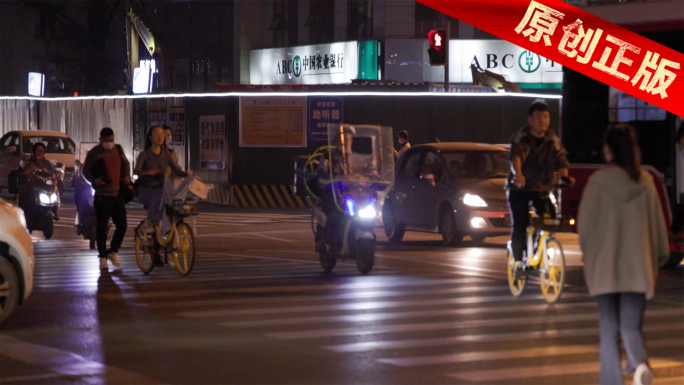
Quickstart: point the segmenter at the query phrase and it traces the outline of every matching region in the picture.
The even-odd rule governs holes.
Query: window
[[[348,0],[348,40],[365,40],[373,38],[373,0]]]
[[[421,178],[432,179],[436,182],[440,182],[443,178],[442,169],[438,157],[436,153],[430,151],[426,155],[422,164],[420,174]]]
[[[400,171],[400,175],[405,177],[412,178],[417,177],[418,171],[420,167],[420,163],[423,152],[421,151],[415,151],[407,156],[406,160],[405,160],[403,169]]]
[[[477,179],[498,178],[506,177],[508,173],[508,161],[506,152],[483,151],[453,151],[449,152],[442,152],[442,156],[450,174],[454,177],[459,178],[473,178]]]
[[[17,134],[8,134],[8,135],[4,137],[0,143],[0,147],[3,151],[7,151],[9,148],[9,152],[18,152],[18,147],[17,149],[18,143]]]
[[[34,144],[40,142],[45,145],[47,154],[75,154],[75,143],[69,138],[46,136],[31,136],[23,138],[23,150],[27,153],[31,153]]]
[[[635,121],[665,121],[668,113],[664,110],[652,105],[621,91],[611,87],[609,90],[610,105],[609,116],[609,121],[624,123]]]
[[[334,41],[334,14],[335,4],[334,0],[310,0],[310,14],[305,23],[305,27],[309,27],[311,44],[329,43]]]

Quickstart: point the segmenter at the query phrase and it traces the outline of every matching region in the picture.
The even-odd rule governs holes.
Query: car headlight
[[[55,193],[53,193],[50,197],[50,203],[56,203],[58,198],[57,194]]]
[[[466,193],[463,199],[463,203],[466,205],[473,207],[486,207],[488,206],[486,202],[478,195],[470,194]]]
[[[364,208],[360,210],[359,209],[358,215],[360,218],[369,219],[376,218],[377,214],[376,210],[373,204],[369,204]]]
[[[50,197],[45,193],[41,193],[40,192],[39,197],[41,204],[50,204]]]

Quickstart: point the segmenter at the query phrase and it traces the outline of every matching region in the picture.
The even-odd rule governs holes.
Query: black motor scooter
[[[54,222],[57,218],[57,212],[60,205],[60,198],[57,186],[57,181],[54,174],[54,170],[50,169],[33,167],[31,172],[22,174],[20,185],[23,187],[19,196],[19,206],[24,212],[29,232],[36,230],[43,231],[44,237],[49,240],[52,236],[54,231]]]

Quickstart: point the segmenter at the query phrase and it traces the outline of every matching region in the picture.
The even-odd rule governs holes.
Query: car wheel
[[[443,244],[446,246],[457,246],[461,243],[463,239],[463,235],[458,233],[456,223],[453,212],[450,208],[445,208],[441,211],[439,228],[443,239]]]
[[[20,292],[19,278],[15,269],[8,259],[3,256],[0,256],[0,326],[11,315],[16,308],[19,302]]]
[[[386,202],[383,206],[382,218],[385,230],[385,233],[391,243],[397,243],[401,241],[404,235],[405,231],[405,226],[397,221],[395,212],[393,206],[391,202]]]

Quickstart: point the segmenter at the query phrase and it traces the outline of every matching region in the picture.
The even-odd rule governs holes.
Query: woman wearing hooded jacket
[[[595,297],[598,305],[600,334],[600,381],[602,385],[623,384],[619,347],[620,339],[624,343],[627,356],[627,372],[634,371],[634,385],[651,384],[653,376],[643,342],[642,326],[646,300],[653,298],[658,269],[667,261],[669,254],[668,233],[656,188],[652,176],[640,168],[640,153],[634,129],[627,125],[618,124],[608,129],[603,150],[608,166],[594,173],[589,180],[584,191],[578,214],[578,230],[583,257],[585,279],[591,296]]]

